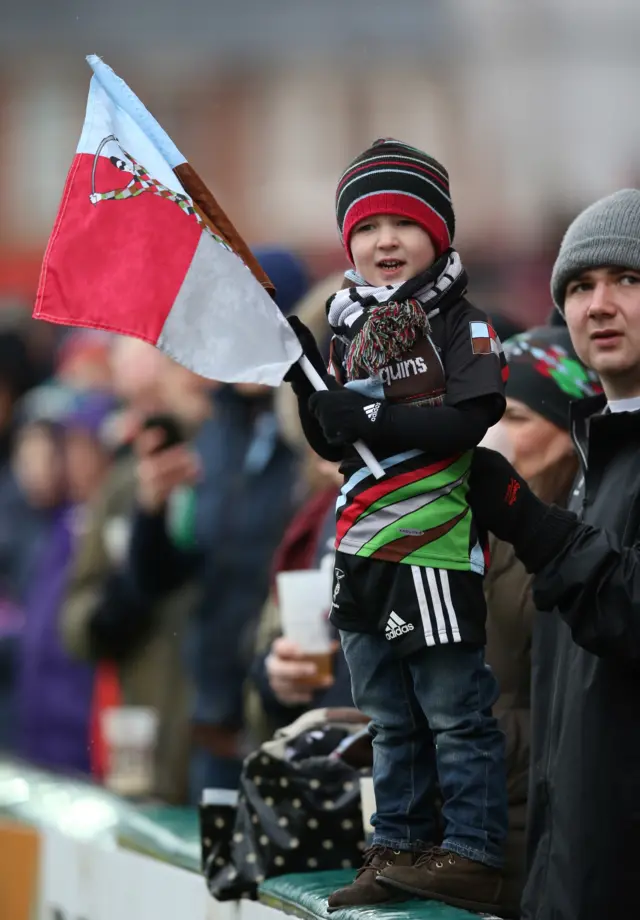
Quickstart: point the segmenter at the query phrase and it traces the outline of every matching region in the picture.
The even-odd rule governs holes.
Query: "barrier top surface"
[[[469,920],[480,916],[435,901],[409,900],[367,909],[361,907],[341,910],[330,915],[326,910],[327,895],[354,880],[353,870],[339,870],[330,872],[315,872],[286,875],[266,880],[259,888],[259,900],[266,904],[307,920],[330,918],[334,920],[398,920]],[[490,915],[484,915],[488,920]]]

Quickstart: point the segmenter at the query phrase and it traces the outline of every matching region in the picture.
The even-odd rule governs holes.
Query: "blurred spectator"
[[[152,346],[136,339],[116,338],[109,355],[117,392],[124,404],[108,434],[119,449],[112,469],[88,510],[86,528],[78,546],[61,619],[62,638],[69,653],[78,659],[99,663],[96,693],[96,726],[99,730],[100,708],[114,669],[122,704],[150,706],[159,714],[159,730],[156,750],[154,795],[177,804],[186,799],[189,734],[190,683],[184,667],[184,640],[186,623],[196,598],[195,585],[187,584],[157,600],[137,590],[126,568],[127,543],[135,500],[135,459],[131,448],[132,440],[147,417],[172,411],[187,433],[197,427],[210,412],[209,383],[180,367]],[[92,766],[99,775],[102,765],[98,756]]]
[[[112,378],[110,360],[110,349],[113,339],[111,334],[96,330],[82,329],[75,329],[67,333],[60,345],[56,357],[56,378],[62,384],[76,391],[97,390],[111,391],[112,387]]]
[[[11,458],[16,438],[16,418],[19,401],[34,380],[34,373],[24,338],[18,330],[10,327],[0,329],[0,749],[12,747],[15,741],[14,693],[16,674],[16,648],[22,624],[21,600],[29,577],[29,562],[48,512],[30,506],[19,487],[11,465]]]
[[[70,661],[58,639],[58,621],[70,564],[81,528],[83,507],[99,486],[107,467],[108,454],[100,437],[101,426],[113,405],[111,398],[101,394],[87,394],[74,410],[56,422],[29,423],[21,434],[16,460],[21,485],[32,502],[49,505],[53,511],[48,530],[40,544],[24,602],[25,621],[20,643],[18,714],[21,753],[29,759],[44,766],[89,773],[89,724],[94,675],[92,668]]]
[[[301,685],[301,681],[313,676],[317,666],[305,658],[301,649],[292,641],[283,637],[275,585],[273,580],[269,597],[262,611],[256,644],[256,653],[252,664],[246,695],[248,724],[256,743],[262,743],[270,738],[277,729],[289,724],[308,709],[326,706],[352,706],[349,672],[337,642],[333,676],[324,686],[313,692]],[[327,565],[333,566],[335,534],[335,504],[343,478],[338,470],[338,466],[313,455],[312,472],[313,490],[288,527],[274,559],[273,574],[284,571],[321,568]]]
[[[193,611],[188,650],[189,666],[195,683],[194,744],[191,767],[191,797],[195,802],[205,786],[236,787],[242,760],[243,716],[242,688],[249,660],[249,638],[267,594],[271,559],[290,516],[297,471],[297,457],[281,437],[273,410],[273,393],[267,388],[249,384],[223,386],[213,393],[213,417],[205,424],[195,442],[202,472],[196,488],[193,513],[185,506],[180,525],[180,547],[176,544],[175,515],[167,514],[167,503],[178,485],[192,482],[197,472],[194,459],[183,445],[163,450],[149,431],[140,442],[141,460],[138,467],[140,512],[136,518],[131,541],[130,566],[140,591],[157,596],[182,584],[196,573],[202,589],[202,598]],[[306,274],[298,259],[284,250],[257,251],[258,260],[276,285],[278,306],[286,313],[306,290]]]
[[[349,674],[343,655],[338,651],[335,660],[334,680],[328,687],[313,694],[299,686],[300,678],[306,676],[313,665],[304,661],[299,649],[281,637],[281,628],[274,581],[259,620],[254,657],[246,690],[247,723],[256,742],[267,740],[278,727],[288,724],[311,705],[352,705]],[[302,479],[306,494],[304,502],[288,527],[274,559],[273,573],[298,568],[316,568],[333,556],[335,532],[335,500],[343,478],[335,465],[321,459],[309,448],[301,428],[296,398],[289,386],[283,386],[276,392],[275,405],[280,427],[286,440],[305,457]],[[329,329],[326,318],[326,300],[345,283],[343,272],[337,272],[315,284],[296,306],[296,314],[312,330],[317,341],[328,357]]]
[[[26,347],[23,338],[14,330],[0,330],[0,598],[10,597],[15,601],[21,591],[15,577],[20,565],[16,550],[16,541],[20,542],[18,532],[22,522],[26,520],[28,531],[35,518],[17,485],[11,466],[11,459],[16,433],[16,414],[19,401],[31,384],[31,370]]]

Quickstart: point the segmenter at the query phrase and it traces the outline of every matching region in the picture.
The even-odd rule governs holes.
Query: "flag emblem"
[[[94,157],[91,178],[91,192],[89,196],[90,201],[94,206],[103,201],[114,200],[118,201],[136,197],[146,192],[150,192],[175,203],[189,216],[194,216],[197,221],[206,230],[210,229],[202,220],[189,196],[168,187],[152,177],[146,168],[124,149],[115,135],[111,134],[101,140]],[[113,167],[126,177],[128,183],[123,187],[112,188],[105,192],[99,192],[96,187],[96,177],[100,164],[101,155],[105,156]],[[112,178],[112,185],[121,179],[114,174]],[[217,241],[226,246],[222,237],[216,236]]]
[[[499,360],[501,377],[504,384],[508,380],[509,372],[507,361],[502,344],[497,334],[490,323],[479,321],[472,321],[469,323],[470,329],[470,335],[473,355],[495,355]]]
[[[489,323],[484,322],[473,321],[469,323],[473,354],[494,354],[499,356],[502,352],[502,346],[497,334],[493,328]]]

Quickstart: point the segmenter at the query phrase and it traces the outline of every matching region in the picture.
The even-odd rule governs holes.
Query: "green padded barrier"
[[[154,806],[133,810],[118,827],[117,838],[119,846],[133,850],[196,873],[201,873],[201,846],[198,814],[195,809],[164,806]]]
[[[412,900],[368,908],[357,908],[345,909],[329,914],[326,909],[326,901],[329,894],[353,880],[355,874],[350,869],[323,872],[292,874],[266,880],[259,888],[259,899],[262,903],[306,920],[315,920],[319,918],[332,918],[336,920],[469,920],[479,915],[432,901]]]
[[[85,781],[48,773],[15,761],[0,759],[0,814],[33,827],[50,827],[72,838],[112,845],[116,843],[193,872],[200,872],[200,844],[197,812],[193,809],[136,806],[113,795],[102,788]]]

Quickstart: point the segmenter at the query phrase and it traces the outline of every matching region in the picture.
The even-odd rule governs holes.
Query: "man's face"
[[[436,253],[432,240],[423,228],[411,220],[395,215],[378,215],[361,220],[354,228],[348,241],[356,271],[369,285],[380,286],[404,282],[414,277],[432,265],[436,258]]]
[[[607,397],[617,399],[640,395],[640,272],[616,267],[605,267],[585,271],[567,284],[564,304],[566,321],[575,350],[584,363],[598,373]]]

